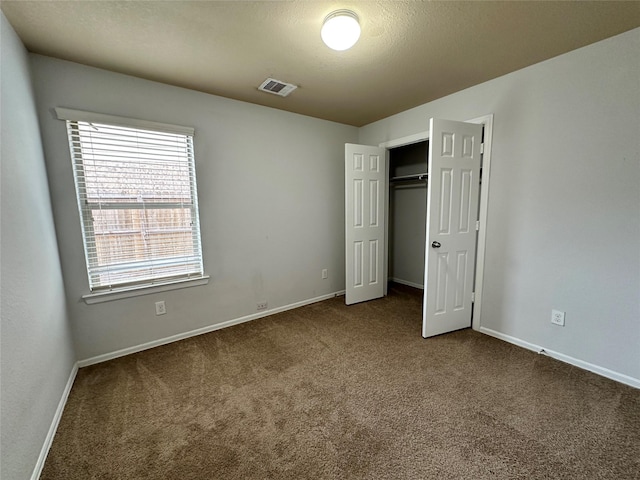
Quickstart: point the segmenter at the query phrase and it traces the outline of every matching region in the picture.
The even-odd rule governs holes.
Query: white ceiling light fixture
[[[358,41],[361,31],[358,16],[352,11],[343,9],[332,12],[325,18],[321,32],[321,36],[324,43],[330,48],[334,50],[341,51],[349,49]]]

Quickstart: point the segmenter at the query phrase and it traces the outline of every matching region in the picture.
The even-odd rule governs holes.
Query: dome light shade
[[[361,31],[357,15],[353,12],[349,10],[338,10],[331,13],[325,18],[321,32],[322,39],[327,46],[334,50],[341,51],[349,49],[358,41]]]

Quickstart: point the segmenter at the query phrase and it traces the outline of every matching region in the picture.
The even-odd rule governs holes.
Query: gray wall
[[[75,363],[75,359],[67,317],[64,291],[38,124],[31,84],[27,52],[4,16],[0,12],[1,52],[2,75],[1,80],[1,219],[0,303],[1,307],[1,446],[2,455],[0,478],[7,480],[21,480],[30,478]]]
[[[407,111],[361,128],[359,143],[376,144],[427,130],[429,117],[463,120],[494,112],[494,130],[481,327],[559,352],[572,358],[640,380],[640,82],[640,28]],[[557,327],[550,323],[551,308],[566,311],[566,328]]]
[[[275,308],[344,290],[344,143],[357,140],[356,128],[157,83],[33,54],[31,58],[53,205],[70,315],[75,333],[78,356],[81,360],[127,348],[256,313],[256,302],[266,301]],[[81,297],[88,289],[76,201],[64,122],[55,119],[51,109],[57,106],[195,127],[195,150],[205,272],[212,277],[208,285],[86,306]],[[167,315],[155,316],[154,301],[166,300]],[[320,277],[324,267],[330,272],[327,281]]]

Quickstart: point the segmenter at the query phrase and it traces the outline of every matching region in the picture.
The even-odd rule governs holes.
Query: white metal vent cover
[[[257,89],[265,92],[274,94],[285,97],[298,87],[295,85],[287,83],[271,78],[267,78]]]

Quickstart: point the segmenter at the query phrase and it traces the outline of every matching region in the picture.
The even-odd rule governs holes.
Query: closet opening
[[[388,254],[388,281],[421,290],[424,288],[427,203],[428,158],[429,140],[389,149],[389,157]]]
[[[489,114],[466,122],[430,118],[428,130],[377,145],[345,144],[345,303],[349,305],[387,296],[390,281],[396,286],[422,290],[422,336],[426,338],[471,326],[480,330],[484,262],[493,116]]]

